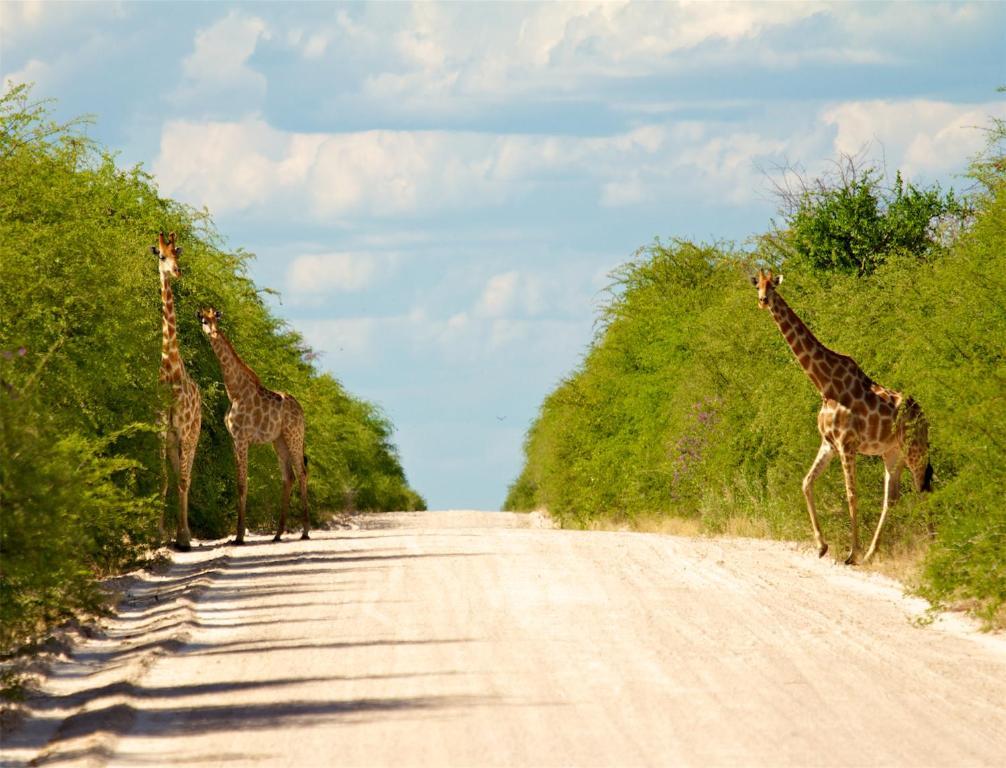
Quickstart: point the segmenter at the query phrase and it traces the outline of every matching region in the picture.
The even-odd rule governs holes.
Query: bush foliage
[[[970,217],[970,207],[951,192],[944,193],[936,186],[925,189],[904,182],[899,172],[890,188],[884,186],[882,173],[876,168],[862,164],[856,157],[844,156],[834,164],[833,172],[808,183],[795,173],[785,174],[786,185],[777,185],[787,222],[783,237],[773,242],[781,245],[789,268],[851,273],[862,276],[873,272],[891,253],[922,258],[929,253],[934,242],[953,237]]]
[[[306,413],[312,511],[351,508],[365,510],[424,508],[423,499],[408,486],[391,439],[392,427],[377,407],[349,395],[334,377],[317,372],[302,338],[270,312],[246,271],[251,254],[226,249],[207,214],[159,196],[150,176],[140,168],[120,169],[111,155],[84,136],[80,123],[53,124],[46,103],[32,102],[27,88],[15,87],[0,98],[0,426],[0,651],[26,639],[43,624],[93,599],[92,579],[131,564],[152,544],[160,511],[161,470],[156,420],[165,400],[157,379],[160,358],[161,310],[157,261],[149,249],[159,230],[178,232],[183,278],[173,283],[181,349],[188,372],[203,391],[203,424],[190,495],[190,523],[196,536],[217,538],[233,530],[236,486],[231,442],[223,423],[227,402],[218,363],[196,320],[196,309],[207,304],[223,310],[223,329],[268,387],[295,393]],[[251,526],[271,527],[280,498],[279,469],[270,445],[251,450],[248,510]],[[169,492],[169,511],[177,505]]]
[[[1006,508],[1001,501],[1006,472],[1006,174],[1001,147],[1006,132],[996,124],[988,152],[974,166],[982,186],[964,203],[934,189],[922,190],[896,182],[893,193],[879,188],[875,169],[857,174],[855,185],[817,185],[786,213],[785,225],[760,238],[749,253],[724,244],[653,243],[619,270],[595,340],[581,365],[547,396],[525,439],[525,463],[503,506],[513,509],[546,508],[565,525],[582,526],[600,518],[630,521],[655,514],[699,519],[706,531],[722,531],[733,518],[752,518],[779,537],[807,538],[811,534],[800,482],[813,461],[819,441],[815,420],[821,398],[798,364],[767,311],[759,310],[747,277],[757,264],[781,264],[786,280],[780,291],[823,343],[853,357],[875,381],[915,396],[929,417],[937,491],[931,495],[904,494],[886,528],[881,550],[904,541],[927,542],[931,524],[936,532],[925,565],[923,589],[932,599],[976,598],[990,617],[1006,602]],[[818,482],[817,499],[825,535],[837,553],[850,537],[842,474],[834,465]],[[882,462],[861,457],[858,481],[863,531],[876,525],[882,498]],[[837,224],[850,236],[839,249]]]

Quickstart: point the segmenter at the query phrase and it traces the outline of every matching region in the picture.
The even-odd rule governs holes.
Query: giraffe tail
[[[306,452],[303,456],[303,470],[306,476],[308,470],[308,466],[309,460],[307,455]]]
[[[931,463],[927,461],[927,465],[922,486],[922,492],[931,492],[932,490],[933,469]]]

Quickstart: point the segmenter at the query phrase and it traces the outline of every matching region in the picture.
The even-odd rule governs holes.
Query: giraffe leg
[[[899,449],[895,449],[884,455],[885,473],[884,499],[880,518],[869,548],[862,562],[868,562],[875,553],[880,534],[891,506],[897,501],[900,491],[900,481],[903,464]]]
[[[161,510],[158,532],[158,543],[163,543],[165,539],[165,533],[164,528],[167,500],[167,496],[170,478],[168,468],[168,445],[170,432],[166,426],[160,437],[160,455],[162,479],[161,495],[162,499]]]
[[[303,527],[301,539],[309,539],[309,520],[307,478],[308,471],[307,464],[307,459],[302,452],[300,461],[299,482],[300,494],[302,509],[302,515]]]
[[[179,517],[176,538],[176,545],[180,550],[187,551],[191,549],[191,535],[188,522],[188,496],[191,483],[191,472],[194,461],[198,438],[198,428],[194,436],[190,435],[180,446],[180,468],[178,489],[179,493]]]
[[[293,466],[301,485],[301,508],[303,511],[304,530],[301,534],[301,539],[310,539],[311,535],[307,532],[311,525],[311,519],[308,513],[308,460],[304,453],[304,446],[302,445],[296,456],[295,454]]]
[[[828,442],[823,440],[813,464],[804,479],[802,485],[807,505],[816,544],[819,551],[819,557],[823,557],[828,552],[828,545],[823,539],[817,518],[813,493],[813,487],[816,480],[824,471],[830,463],[834,455],[834,450]]]
[[[298,406],[297,412],[290,421],[285,429],[284,438],[289,448],[291,467],[292,471],[299,481],[299,489],[302,512],[302,532],[301,539],[309,539],[309,518],[307,484],[307,460],[304,454],[304,434],[303,415]]]
[[[858,550],[858,530],[856,484],[856,455],[854,450],[839,450],[844,473],[851,526],[851,540],[850,551],[844,562],[848,565],[857,564]]]
[[[181,467],[179,441],[177,433],[170,428],[165,434],[165,439],[162,445],[162,455],[166,455],[170,463],[173,476],[179,483],[181,476]],[[169,474],[166,462],[163,468],[163,478],[164,484],[162,489],[164,502],[161,515],[160,532],[161,542],[165,542],[164,521],[167,505],[167,491],[169,483]],[[179,506],[182,499],[179,495]]]
[[[273,541],[280,541],[285,528],[294,476],[293,468],[291,462],[290,451],[284,438],[281,436],[273,442],[276,451],[282,477],[283,488],[279,523]]]
[[[244,545],[246,503],[247,497],[247,477],[248,469],[247,462],[248,442],[235,440],[235,456],[237,471],[238,501],[238,510],[236,536],[232,543],[236,545]]]

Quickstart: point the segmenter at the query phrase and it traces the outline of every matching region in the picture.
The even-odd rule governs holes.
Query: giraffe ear
[[[758,284],[758,279],[756,275],[749,275],[749,280],[752,286],[757,286]]]
[[[772,282],[774,286],[779,286],[783,281],[783,276],[781,275],[777,275],[772,278]]]
[[[220,310],[215,310],[215,316],[218,321],[222,318],[222,314]]]
[[[151,253],[154,255],[159,255],[159,250],[158,246],[154,245],[153,244],[150,248]]]
[[[176,256],[181,255],[182,251],[183,250],[181,246],[179,246],[175,248],[175,254]]]

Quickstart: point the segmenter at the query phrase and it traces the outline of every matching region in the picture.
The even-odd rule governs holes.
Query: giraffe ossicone
[[[307,458],[304,452],[305,426],[304,412],[297,400],[291,395],[270,390],[263,386],[258,376],[240,357],[219,327],[222,314],[213,308],[204,308],[197,313],[202,328],[219,360],[230,405],[224,422],[233,439],[237,470],[238,492],[238,511],[235,544],[244,543],[247,490],[247,453],[249,444],[272,443],[276,451],[283,481],[283,491],[280,517],[274,541],[279,541],[284,533],[293,481],[298,478],[303,517],[302,539],[309,539],[309,522],[307,484]]]
[[[856,564],[859,553],[856,486],[856,454],[881,456],[885,466],[884,500],[877,527],[863,561],[868,561],[874,554],[889,510],[899,496],[901,472],[907,465],[918,491],[931,491],[932,467],[929,461],[928,424],[920,406],[911,398],[873,382],[852,358],[829,349],[820,342],[776,290],[783,278],[760,269],[751,281],[758,289],[758,306],[769,310],[800,365],[823,397],[817,421],[821,442],[818,453],[802,484],[819,556],[826,554],[828,547],[821,534],[815,507],[813,489],[816,480],[837,454],[842,463],[851,524],[851,546],[845,563]]]

